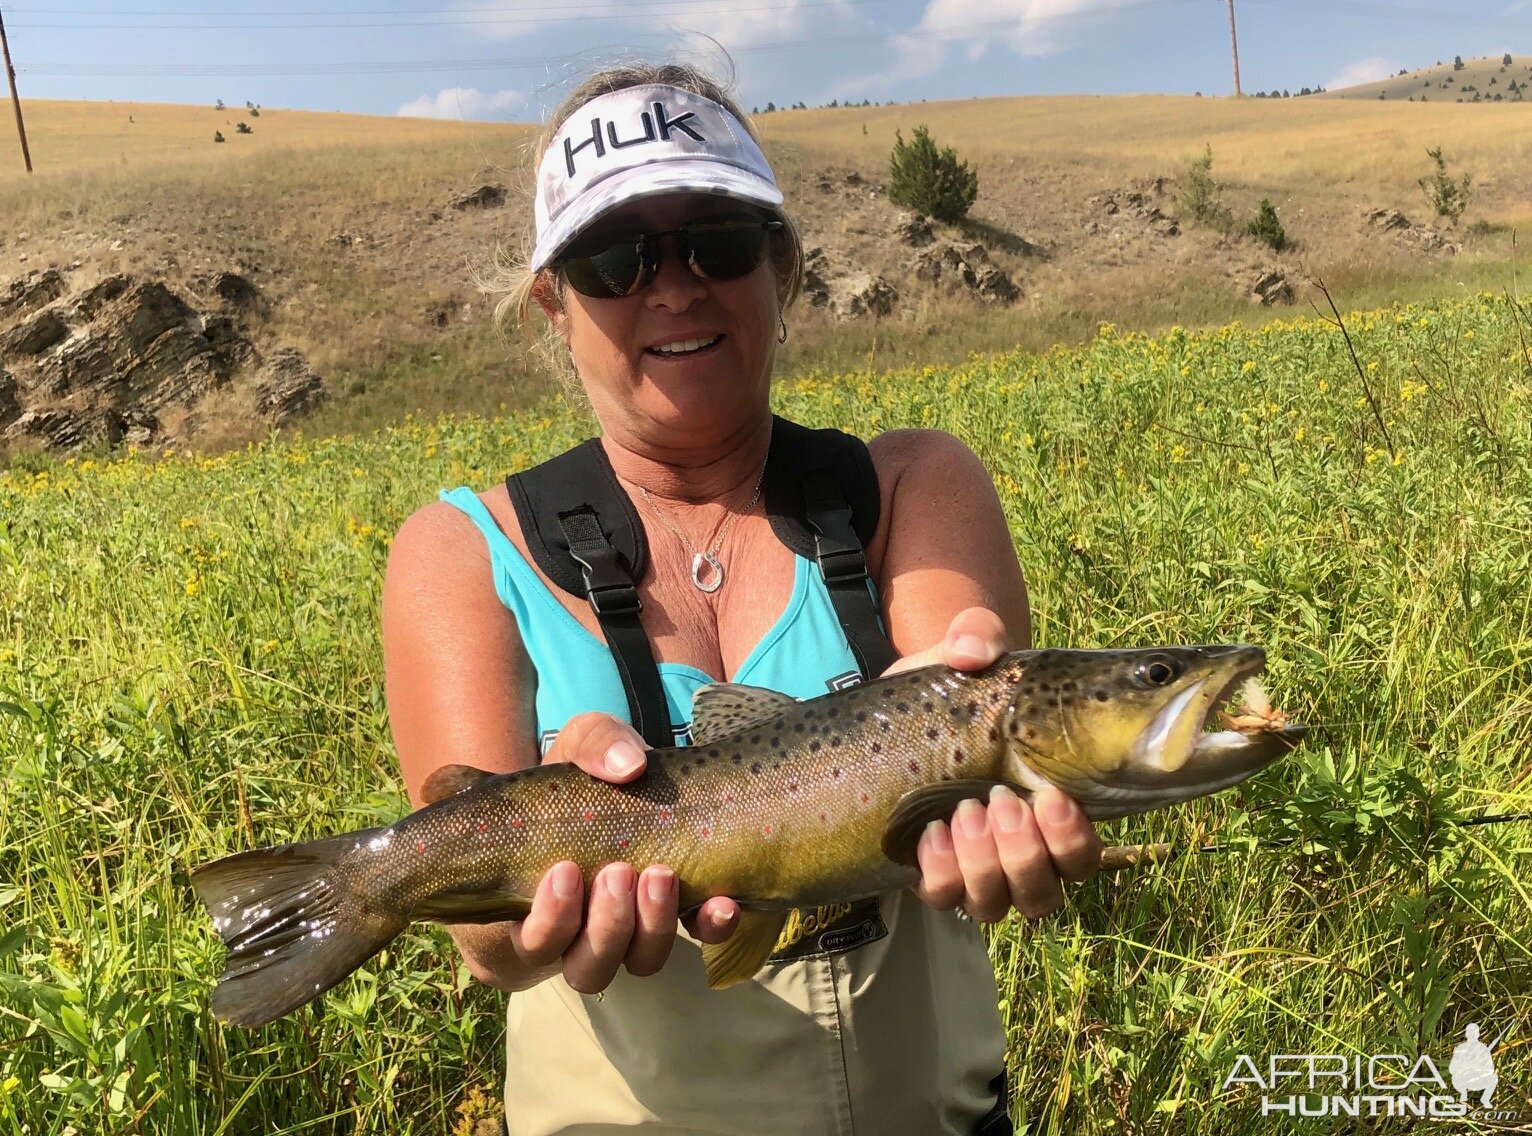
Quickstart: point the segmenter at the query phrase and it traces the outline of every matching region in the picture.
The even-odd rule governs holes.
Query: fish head
[[[1264,650],[1252,645],[1180,646],[1124,650],[1042,650],[1021,658],[1004,722],[1007,778],[1030,790],[1049,783],[1074,798],[1091,818],[1103,819],[1147,811],[1228,788],[1254,774],[1292,749],[1306,731],[1272,710],[1257,677],[1265,662]],[[1227,728],[1206,729],[1210,720],[1238,691],[1244,703],[1236,715],[1221,714]]]

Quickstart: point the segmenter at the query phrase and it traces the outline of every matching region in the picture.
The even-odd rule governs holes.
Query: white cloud
[[[1092,22],[1111,18],[1118,9],[1144,7],[1144,0],[929,0],[918,31],[928,36],[966,44],[969,60],[977,60],[990,45],[1001,44],[1024,56],[1045,56],[1063,50],[1072,33]]]
[[[1324,83],[1325,88],[1331,91],[1372,82],[1388,78],[1399,71],[1400,67],[1396,62],[1380,57],[1372,57],[1349,64],[1335,76]]]
[[[452,87],[439,91],[433,95],[424,95],[401,106],[396,113],[401,116],[441,119],[480,119],[500,117],[508,110],[524,103],[524,96],[518,91],[503,89],[487,94],[475,88]]]
[[[888,94],[901,84],[923,78],[938,71],[946,61],[947,53],[944,46],[914,33],[904,33],[894,37],[889,44],[896,58],[869,73],[845,77],[830,87],[826,97],[837,99],[857,99]]]

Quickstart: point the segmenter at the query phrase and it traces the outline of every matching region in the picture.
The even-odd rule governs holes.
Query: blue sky
[[[191,0],[0,0],[22,97],[199,103],[256,101],[261,106],[520,121],[539,120],[573,79],[625,51],[716,64],[720,44],[733,60],[744,106],[860,99],[907,101],[989,95],[1148,92],[1225,94],[1232,89],[1227,0],[543,0],[249,0],[236,4]],[[1242,84],[1246,92],[1363,81],[1460,55],[1532,54],[1532,0],[1235,0]]]

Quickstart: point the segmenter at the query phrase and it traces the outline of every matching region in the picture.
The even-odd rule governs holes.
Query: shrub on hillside
[[[1279,253],[1290,245],[1275,209],[1269,199],[1263,197],[1256,216],[1247,223],[1248,234]]]
[[[1222,203],[1220,187],[1211,176],[1212,155],[1210,145],[1206,145],[1204,154],[1190,162],[1181,180],[1177,203],[1184,215],[1197,222],[1227,232],[1233,227],[1233,218],[1228,208]]]
[[[235,124],[236,132],[242,134],[249,134],[253,133],[253,130],[248,123],[242,121]]]
[[[977,175],[952,147],[937,148],[924,124],[916,126],[908,144],[896,130],[896,141],[890,156],[890,171],[887,193],[889,200],[923,215],[948,223],[955,223],[967,214],[977,195]]]
[[[1432,176],[1420,179],[1419,184],[1437,215],[1455,221],[1460,217],[1466,208],[1471,184],[1471,175],[1466,173],[1455,179],[1448,173],[1441,146],[1426,151],[1435,164],[1435,171]]]

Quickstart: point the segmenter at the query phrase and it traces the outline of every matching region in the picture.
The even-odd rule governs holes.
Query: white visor
[[[774,208],[784,201],[765,156],[738,119],[718,103],[688,91],[666,85],[646,85],[602,95],[584,104],[561,126],[544,155],[539,168],[535,206],[536,240],[530,266],[535,272],[549,265],[572,239],[592,223],[625,203],[655,195],[680,192],[709,194]]]

